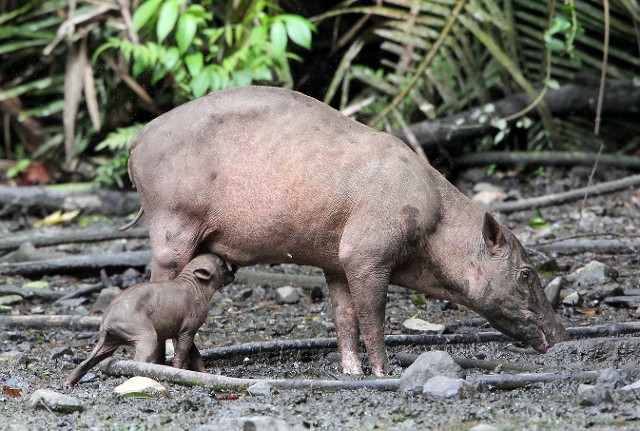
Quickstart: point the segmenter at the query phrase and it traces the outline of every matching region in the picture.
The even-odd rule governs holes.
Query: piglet
[[[131,345],[135,347],[135,361],[162,363],[165,358],[165,340],[174,339],[175,353],[172,366],[182,368],[190,363],[192,368],[198,371],[205,372],[204,364],[198,350],[193,341],[197,331],[206,319],[213,293],[234,280],[234,269],[218,256],[211,254],[204,254],[196,257],[187,264],[174,280],[161,282],[141,283],[126,290],[116,297],[106,310],[102,319],[99,340],[87,359],[77,366],[66,380],[65,385],[73,386],[94,366],[111,355],[120,345]]]

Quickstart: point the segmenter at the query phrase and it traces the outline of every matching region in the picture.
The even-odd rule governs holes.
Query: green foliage
[[[114,152],[119,152],[128,148],[128,144],[138,131],[140,131],[144,125],[138,123],[131,126],[119,128],[116,131],[109,133],[105,139],[96,145],[95,149],[98,151],[108,149]]]
[[[97,182],[105,186],[112,188],[116,187],[121,188],[124,186],[123,179],[127,174],[128,160],[128,144],[135,135],[143,126],[143,124],[136,124],[132,126],[120,128],[113,132],[109,133],[105,139],[96,146],[96,150],[99,151],[107,149],[111,151],[114,155],[105,163],[97,168]]]
[[[139,44],[119,38],[111,38],[94,54],[94,58],[104,51],[116,48],[126,59],[132,59],[132,74],[138,79],[142,74],[150,72],[152,86],[170,75],[172,84],[182,100],[198,97],[208,92],[235,86],[249,85],[255,82],[282,82],[289,86],[293,85],[288,63],[290,59],[300,58],[287,50],[288,41],[307,49],[311,48],[312,32],[316,29],[308,20],[300,16],[280,13],[280,8],[267,1],[251,1],[243,15],[232,20],[230,16],[218,17],[211,9],[187,0],[147,0],[133,13],[133,26],[145,42]]]
[[[539,212],[536,215],[527,221],[528,226],[533,228],[536,229],[540,229],[545,228],[549,226],[549,224],[542,216]]]

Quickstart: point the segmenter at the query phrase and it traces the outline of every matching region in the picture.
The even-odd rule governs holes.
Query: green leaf
[[[15,177],[21,173],[22,171],[30,166],[32,162],[30,159],[20,159],[13,167],[9,168],[6,172],[6,176],[10,179]]]
[[[195,78],[196,77],[201,74],[202,69],[204,64],[203,54],[200,52],[196,52],[185,57],[185,63],[191,76]]]
[[[171,32],[175,26],[179,15],[179,3],[175,0],[168,0],[161,7],[157,24],[157,32],[158,42],[162,43],[164,40]]]
[[[177,48],[171,47],[165,51],[162,56],[161,60],[164,67],[167,71],[173,71],[175,67],[179,64],[180,60],[180,54]]]
[[[176,39],[178,47],[180,53],[185,53],[191,44],[195,36],[197,29],[198,18],[190,14],[183,14],[178,21],[176,33]]]
[[[544,219],[540,213],[537,214],[537,215],[532,218],[527,222],[528,226],[533,227],[531,228],[539,229],[544,228],[549,226],[548,222]]]
[[[133,26],[133,30],[137,32],[145,25],[156,12],[162,0],[148,0],[139,6],[134,13],[132,18]]]
[[[196,98],[201,96],[205,94],[209,88],[210,80],[209,82],[209,77],[207,73],[201,73],[195,76],[191,82],[191,87],[192,93]]]
[[[287,33],[285,25],[282,21],[277,21],[272,24],[270,31],[270,35],[271,41],[275,54],[280,55],[284,54],[286,49],[287,41]]]
[[[313,26],[309,21],[302,17],[295,15],[282,15],[281,18],[285,21],[287,33],[292,41],[298,45],[307,49],[311,49],[311,44],[312,36],[311,31]]]

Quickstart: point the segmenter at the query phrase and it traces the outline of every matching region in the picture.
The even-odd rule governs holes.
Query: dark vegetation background
[[[604,1],[598,0],[371,0],[367,1],[159,0],[0,0],[0,111],[1,115],[0,182],[19,185],[79,181],[95,182],[110,188],[129,188],[126,167],[128,141],[146,122],[179,104],[212,91],[237,85],[262,84],[289,87],[324,101],[360,121],[397,134],[441,169],[457,168],[456,156],[487,151],[587,151],[634,155],[640,150],[640,55],[640,7],[635,0]],[[490,158],[485,164],[495,167]]]

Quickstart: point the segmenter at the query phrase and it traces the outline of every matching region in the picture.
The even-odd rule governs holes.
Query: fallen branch
[[[92,330],[96,330],[100,327],[101,317],[97,316],[80,316],[58,315],[43,315],[37,316],[20,315],[16,316],[0,316],[0,326],[3,330],[19,328],[20,329],[32,329],[47,330],[53,328],[61,328],[71,330],[78,330],[83,331]]]
[[[627,307],[635,307],[640,305],[640,296],[633,296],[628,295],[624,296],[618,296],[608,297],[603,300],[604,304],[619,306],[623,305]]]
[[[466,381],[473,386],[480,387],[486,387],[496,389],[512,389],[521,388],[532,384],[543,383],[548,383],[560,381],[585,380],[590,381],[594,381],[598,378],[602,371],[573,371],[575,372],[552,373],[531,373],[511,375],[506,374],[490,375],[479,375],[467,376]]]
[[[112,229],[96,231],[93,227],[81,230],[77,230],[72,232],[63,232],[55,235],[47,234],[39,234],[31,232],[25,235],[16,235],[9,238],[4,238],[0,239],[0,251],[6,251],[19,248],[23,243],[30,242],[36,247],[49,246],[68,243],[80,243],[104,241],[120,239],[147,238],[149,233],[147,228],[136,228],[121,232],[116,229]]]
[[[455,164],[459,167],[464,167],[488,165],[492,164],[505,165],[531,165],[552,166],[556,165],[566,166],[585,165],[592,166],[596,160],[597,154],[593,153],[577,152],[514,152],[493,152],[471,153],[460,156],[454,159]],[[640,168],[640,157],[635,157],[627,155],[615,154],[602,154],[598,159],[598,164],[604,166],[614,166],[618,168],[625,168],[636,169]]]
[[[544,196],[509,202],[502,202],[491,205],[488,210],[507,213],[517,211],[535,209],[548,206],[558,205],[572,201],[583,199],[587,188],[585,187],[562,193],[557,193]],[[636,187],[640,185],[640,173],[621,179],[602,183],[588,188],[588,192],[591,197],[599,195],[607,194]]]
[[[94,293],[99,292],[105,288],[106,284],[103,282],[93,284],[77,289],[65,294],[57,299],[54,303],[55,304],[59,303],[66,300],[90,295]]]
[[[398,389],[400,380],[396,379],[337,380],[281,379],[249,379],[235,378],[174,368],[169,366],[110,358],[104,361],[101,368],[104,373],[114,376],[142,376],[151,378],[158,381],[166,381],[191,386],[203,386],[218,390],[244,390],[254,384],[265,382],[276,389],[335,390],[349,390],[364,389],[393,391]]]
[[[603,253],[637,253],[640,248],[640,241],[635,241],[628,239],[621,238],[619,239],[597,240],[564,240],[553,242],[547,242],[543,244],[527,243],[526,247],[534,249],[538,251],[547,252],[555,252],[567,254],[570,253],[582,253],[586,252]]]
[[[103,363],[101,370],[106,374],[113,376],[143,376],[159,381],[163,381],[190,386],[202,386],[218,390],[244,390],[257,383],[266,383],[277,389],[320,390],[363,390],[396,391],[400,386],[400,379],[328,380],[292,379],[251,379],[235,378],[174,368],[169,366],[110,358]],[[473,375],[465,377],[466,382],[475,388],[512,389],[524,387],[531,384],[578,380],[594,381],[599,377],[602,371],[580,371],[557,373],[533,373],[510,375]]]
[[[473,138],[497,131],[490,121],[479,123],[486,112],[480,107],[461,112],[443,119],[423,121],[409,126],[411,130],[426,151],[440,148],[452,143]],[[592,87],[570,84],[556,89],[547,91],[543,99],[550,113],[557,116],[588,112],[590,116],[595,113],[595,102],[598,98],[599,87]],[[640,111],[640,87],[630,83],[607,86],[603,101],[603,112],[611,114],[629,114]],[[520,111],[529,106],[532,100],[527,93],[520,93],[491,103],[491,113],[490,118],[506,118]],[[393,133],[406,142],[406,136],[401,132]],[[537,112],[533,111],[527,115],[536,116]],[[510,124],[518,120],[514,119]]]
[[[59,210],[69,211],[79,209],[86,213],[97,213],[108,215],[124,216],[137,211],[141,205],[137,192],[122,192],[100,189],[91,184],[72,184],[61,186],[61,185],[41,187],[14,187],[0,186],[0,216],[5,216],[15,213],[35,213],[39,215]]]
[[[18,295],[26,299],[42,299],[49,300],[56,299],[60,298],[63,294],[62,292],[53,291],[48,289],[36,288],[23,288],[12,286],[8,286],[0,286],[0,295]]]
[[[523,372],[532,372],[542,367],[541,366],[522,364],[511,362],[484,360],[474,359],[459,357],[453,357],[453,359],[461,368],[468,369],[475,368],[492,371],[498,368]],[[401,366],[405,368],[411,365],[420,355],[412,353],[405,353],[401,352],[394,355],[395,358]]]
[[[96,255],[74,256],[66,258],[52,259],[40,261],[5,264],[0,264],[0,275],[32,275],[47,274],[70,273],[93,271],[97,272],[104,268],[109,269],[118,269],[134,267],[137,268],[143,268],[150,262],[151,256],[151,251],[139,251],[135,252],[116,253]]]

